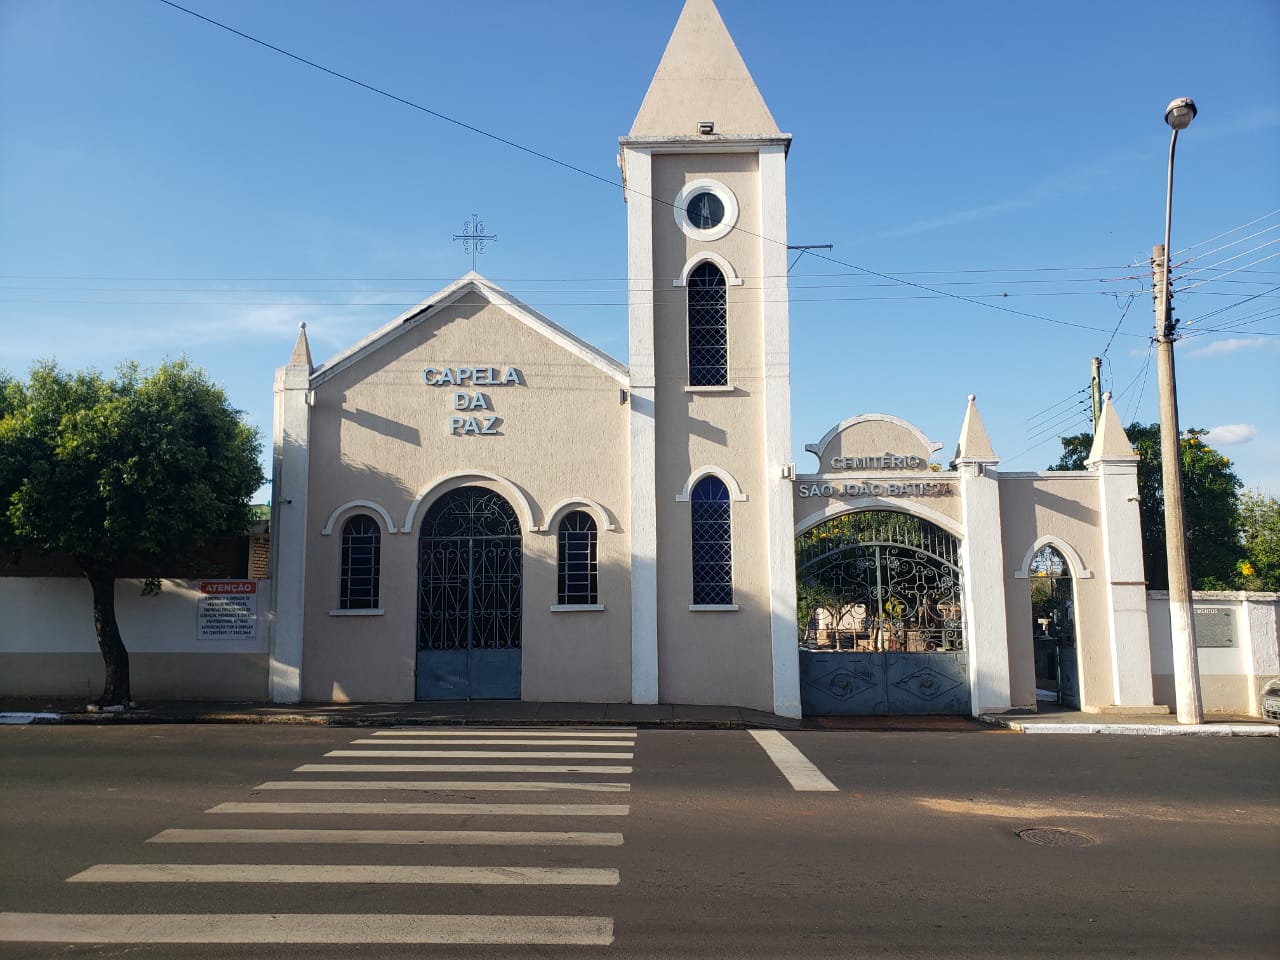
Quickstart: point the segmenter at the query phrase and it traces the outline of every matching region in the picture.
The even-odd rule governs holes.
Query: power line
[[[1234,269],[1223,274],[1222,277],[1210,277],[1188,285],[1179,291],[1184,293],[1208,283],[1217,281],[1236,272]],[[1238,269],[1242,270],[1255,265],[1279,257],[1280,253],[1274,253],[1254,261]],[[1243,256],[1262,248],[1280,242],[1280,239],[1276,239],[1237,256]],[[1234,257],[1228,259],[1235,259]]]
[[[1266,290],[1242,299],[1233,304],[1223,306],[1194,318],[1183,322],[1187,325],[1215,316],[1236,308],[1257,299],[1280,291],[1280,285],[1276,285]]]
[[[332,69],[187,8],[171,0],[158,0],[164,4],[241,38],[278,53],[294,61],[481,136],[607,185],[615,187],[663,206],[674,207],[669,201],[639,193],[616,180],[602,176],[447,115],[336,70]],[[941,296],[1012,315],[1072,328],[1098,330],[1091,326],[1035,314],[957,294],[951,294],[917,283],[811,251],[814,258]],[[766,242],[779,243],[785,246],[787,241],[761,236],[743,228],[742,232]]]
[[[1252,220],[1229,229],[1205,240],[1196,243],[1175,252],[1172,256],[1179,256],[1198,247],[1215,241],[1230,234],[1246,228],[1276,215],[1280,213],[1280,207]]]
[[[1026,418],[1027,422],[1033,421],[1038,419],[1045,414],[1065,404],[1073,401],[1082,393],[1087,392],[1089,388],[1082,388],[1082,389],[1074,391],[1066,397],[1054,403],[1040,411]]]
[[[1178,266],[1180,267],[1194,262],[1201,257],[1207,257],[1239,244],[1251,240],[1280,228],[1280,223],[1254,233],[1250,235],[1220,246],[1203,254],[1198,257],[1182,261]],[[1198,273],[1216,266],[1218,264],[1212,264],[1182,274],[1179,279]],[[1226,259],[1235,259],[1235,257]]]

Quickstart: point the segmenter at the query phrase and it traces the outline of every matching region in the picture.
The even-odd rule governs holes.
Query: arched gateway
[[[965,714],[971,709],[964,633],[959,542],[956,537],[929,521],[898,511],[868,510],[836,516],[799,535],[796,544],[801,705],[805,715]]]

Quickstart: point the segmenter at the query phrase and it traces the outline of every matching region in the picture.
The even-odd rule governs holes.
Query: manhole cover
[[[1036,827],[1019,830],[1017,834],[1020,838],[1032,843],[1049,846],[1068,847],[1083,847],[1092,845],[1096,842],[1095,838],[1083,833],[1062,828],[1052,827]]]

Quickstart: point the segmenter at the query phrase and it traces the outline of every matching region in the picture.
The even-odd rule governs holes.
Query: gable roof
[[[501,309],[526,326],[626,386],[630,383],[628,368],[596,347],[567,330],[473,271],[460,278],[314,369],[310,384],[314,388],[436,316],[442,310],[453,305],[469,294],[474,293]]]
[[[630,131],[629,137],[672,137],[697,136],[699,121],[713,121],[716,135],[742,136],[747,135],[780,136],[780,131],[712,0],[687,0]]]

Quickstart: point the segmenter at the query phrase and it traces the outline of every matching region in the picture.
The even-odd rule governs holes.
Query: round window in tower
[[[699,179],[686,184],[676,197],[673,204],[675,220],[680,229],[690,238],[704,242],[717,240],[728,234],[736,224],[739,210],[737,198],[729,188],[718,181],[707,179]]]

